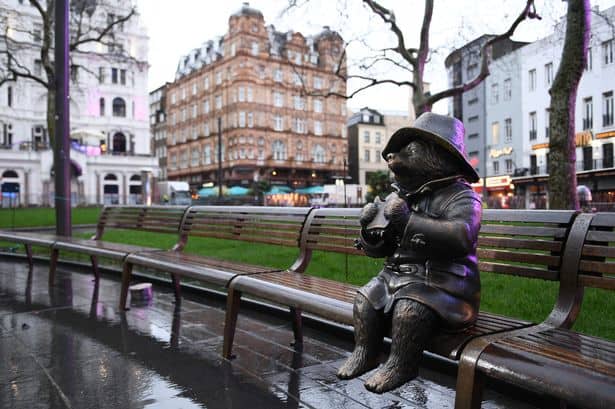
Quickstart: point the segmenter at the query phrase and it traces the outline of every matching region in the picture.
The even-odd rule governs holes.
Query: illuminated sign
[[[598,139],[602,139],[606,138],[615,137],[615,131],[607,131],[609,132],[604,132],[596,134],[596,138]]]
[[[509,186],[511,184],[511,180],[510,176],[506,175],[505,176],[501,176],[489,177],[486,179],[486,187],[488,188],[501,187]]]
[[[591,142],[593,138],[591,131],[587,130],[579,132],[578,131],[575,135],[575,142],[577,147],[582,147],[591,145]]]
[[[549,143],[542,143],[538,144],[532,145],[532,150],[547,149],[549,148]]]
[[[513,152],[513,148],[511,147],[504,147],[506,148],[498,149],[491,149],[490,152],[490,157],[493,158],[497,158],[504,155],[509,155]]]

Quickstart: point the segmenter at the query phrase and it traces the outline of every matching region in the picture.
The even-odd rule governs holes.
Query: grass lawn
[[[481,272],[482,287],[481,310],[538,322],[542,321],[551,310],[557,295],[557,283]],[[186,252],[280,268],[287,268],[297,256],[297,249],[261,244],[255,244],[228,240],[194,237],[189,239]],[[359,285],[364,284],[377,273],[382,265],[382,259],[315,252],[307,272],[310,274]],[[615,320],[611,318],[615,313],[615,292],[588,288],[585,292],[581,313],[573,328],[580,332],[615,340]],[[0,209],[0,228],[15,226],[34,226],[53,225],[55,214],[53,209],[18,209],[14,212],[7,209]],[[130,243],[160,248],[170,248],[178,238],[174,235],[130,231],[108,230],[104,236],[105,240]],[[73,224],[96,223],[99,208],[75,208],[73,212]],[[89,237],[91,233],[83,235]]]

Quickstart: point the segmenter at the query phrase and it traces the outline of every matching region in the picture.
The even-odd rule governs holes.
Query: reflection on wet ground
[[[222,302],[203,299],[184,300],[180,308],[175,308],[172,294],[167,288],[154,287],[154,301],[148,306],[134,306],[128,311],[120,313],[116,308],[119,292],[119,280],[106,277],[96,287],[90,276],[76,272],[60,271],[54,288],[47,287],[47,267],[37,265],[30,277],[23,261],[0,260],[0,408],[372,408],[449,408],[453,406],[455,381],[452,377],[421,369],[421,376],[398,390],[382,395],[371,394],[362,387],[363,380],[339,381],[335,376],[336,370],[352,348],[352,343],[306,328],[303,351],[295,351],[289,343],[293,335],[290,324],[280,318],[244,309],[239,319],[234,351],[238,358],[230,362],[221,358],[224,306]],[[487,392],[484,408],[519,408],[521,404],[495,392]]]

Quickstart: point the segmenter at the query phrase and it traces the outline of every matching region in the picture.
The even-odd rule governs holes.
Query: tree
[[[590,16],[591,10],[589,0],[568,0],[565,39],[561,61],[551,89],[550,120],[549,128],[550,132],[548,169],[549,173],[549,198],[550,208],[557,209],[579,209],[579,204],[576,192],[576,151],[575,128],[575,109],[577,89],[587,62],[587,52],[590,34]]]
[[[391,191],[391,177],[387,171],[377,171],[375,172],[369,172],[366,174],[367,182],[369,190],[366,196],[366,200],[368,203],[373,201],[377,197],[384,199],[385,194]]]
[[[434,0],[425,0],[424,12],[422,22],[418,47],[411,47],[404,35],[401,26],[393,10],[386,8],[377,0],[362,0],[363,4],[385,24],[394,35],[396,43],[389,47],[382,48],[358,67],[359,73],[352,73],[350,69],[346,69],[346,53],[342,53],[336,74],[345,81],[353,79],[361,81],[363,85],[358,87],[347,94],[336,91],[329,91],[317,94],[327,97],[332,95],[350,98],[367,89],[384,84],[392,84],[400,86],[409,86],[412,90],[412,102],[416,115],[430,111],[435,103],[441,100],[461,94],[478,86],[489,74],[489,64],[491,60],[491,50],[494,45],[512,36],[519,25],[526,19],[541,19],[535,10],[534,0],[527,0],[524,7],[507,31],[490,37],[481,47],[481,63],[479,72],[474,78],[465,83],[457,85],[445,90],[433,93],[428,88],[424,79],[426,65],[430,59],[430,29],[433,16]],[[398,80],[391,78],[380,78],[365,72],[379,63],[388,64],[390,68],[401,69],[410,77],[405,80]],[[289,9],[299,6],[299,0],[289,0]],[[355,41],[364,41],[360,39]]]
[[[57,75],[54,65],[54,0],[29,0],[29,4],[34,8],[40,20],[33,25],[29,25],[22,16],[15,17],[15,11],[0,7],[0,85],[21,80],[33,81],[47,90],[47,105],[46,120],[51,146],[54,146],[55,110],[55,95]],[[89,67],[77,63],[78,57],[90,54],[105,55],[115,59],[130,58],[117,41],[116,31],[121,31],[123,26],[136,12],[136,7],[130,7],[125,14],[117,15],[119,8],[115,0],[71,0],[70,5],[70,35],[69,50],[71,57],[71,69],[74,73],[81,71],[96,75]],[[38,57],[35,61],[26,60],[30,50],[35,50]],[[97,52],[98,44],[108,49],[106,53]]]

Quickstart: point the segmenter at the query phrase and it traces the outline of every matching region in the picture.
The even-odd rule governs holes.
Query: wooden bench
[[[54,283],[57,264],[61,250],[86,254],[90,256],[93,271],[95,278],[99,279],[98,257],[104,257],[122,261],[131,253],[142,251],[151,251],[162,250],[152,247],[141,246],[103,241],[104,232],[108,229],[117,229],[158,233],[178,234],[180,226],[186,211],[187,207],[183,206],[106,206],[102,210],[98,220],[96,234],[90,239],[56,236],[51,246],[49,281],[50,286]]]
[[[478,253],[481,271],[557,281],[562,263],[563,244],[576,213],[572,211],[524,211],[484,210],[478,245]],[[275,272],[235,277],[229,285],[226,316],[226,327],[223,354],[227,358],[231,357],[234,330],[239,310],[239,299],[244,294],[290,307],[292,313],[295,342],[301,343],[301,310],[336,322],[352,325],[352,307],[357,287],[322,278],[302,274],[307,266],[306,262],[298,268]],[[342,209],[325,208],[313,210],[308,216],[301,238],[301,247],[307,261],[314,251],[359,255],[363,253],[353,247],[354,239],[358,237],[360,229],[358,219],[361,209]],[[528,327],[535,324],[527,321],[481,312],[475,325],[463,332],[454,334],[440,333],[428,350],[453,360],[459,360],[464,347],[473,338]],[[564,302],[560,293],[555,309]]]
[[[126,306],[128,288],[134,266],[139,266],[170,273],[174,286],[176,302],[181,302],[180,285],[180,278],[185,277],[201,281],[214,286],[226,286],[236,275],[247,275],[280,270],[269,267],[182,253],[190,237],[197,236],[277,245],[297,248],[297,257],[289,269],[298,268],[307,262],[306,257],[299,247],[299,241],[303,225],[310,208],[286,208],[230,206],[193,206],[188,209],[181,225],[177,244],[171,250],[158,252],[142,251],[135,252],[125,257],[122,281],[122,287],[119,306],[123,310]]]
[[[615,408],[615,342],[585,335],[569,330],[580,310],[585,286],[615,291],[615,213],[600,213],[595,214],[582,214],[577,217],[567,240],[560,277],[560,295],[556,307],[549,317],[540,325],[474,340],[465,348],[459,368],[456,401],[456,408],[479,408],[481,404],[482,387],[485,377],[501,380],[541,394],[547,394],[561,400],[563,404],[569,403],[579,407],[600,408]],[[604,319],[614,319],[609,316]]]
[[[32,246],[38,246],[50,249],[58,237],[52,234],[48,234],[25,232],[17,230],[0,230],[0,241],[4,241],[22,244],[24,247],[30,271],[33,269],[33,255]]]

